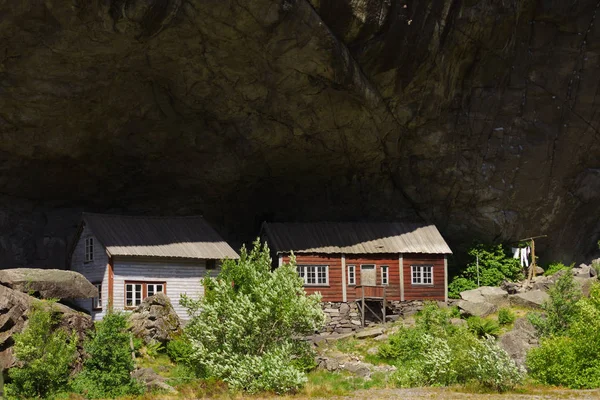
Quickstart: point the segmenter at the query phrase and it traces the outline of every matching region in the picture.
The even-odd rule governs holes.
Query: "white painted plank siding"
[[[98,320],[102,319],[107,309],[108,303],[108,256],[105,249],[92,233],[88,227],[84,226],[82,234],[81,234],[72,254],[70,269],[80,273],[92,283],[102,283],[102,293],[103,307],[101,311],[96,311],[92,310],[92,299],[78,299],[75,301],[76,305],[88,311],[91,315],[93,320]],[[94,250],[93,261],[85,262],[85,239],[89,237],[94,237]]]
[[[179,303],[180,295],[185,293],[193,298],[197,299],[204,294],[204,289],[200,281],[206,276],[205,260],[199,260],[192,263],[186,263],[174,261],[156,261],[144,260],[126,261],[115,258],[113,266],[114,276],[114,311],[125,310],[125,281],[162,282],[166,282],[166,293],[180,318],[185,320],[189,319],[186,311]],[[210,270],[210,275],[215,278],[219,271],[218,267]]]

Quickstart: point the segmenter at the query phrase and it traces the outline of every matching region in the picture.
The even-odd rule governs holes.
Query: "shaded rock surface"
[[[16,269],[10,269],[0,270],[0,284],[15,290],[25,293],[30,294],[43,299],[81,299],[98,297],[98,289],[92,284],[81,274],[77,272],[53,269],[18,268]]]
[[[453,245],[469,243],[472,237],[512,241],[531,234],[530,226],[549,237],[539,243],[539,254],[550,259],[580,258],[595,249],[600,230],[597,206],[600,195],[600,147],[596,93],[600,78],[600,25],[595,21],[597,1],[448,1],[261,0],[238,2],[109,0],[97,2],[32,1],[12,0],[1,2],[0,112],[0,266],[64,266],[80,210],[150,214],[203,214],[235,242],[255,237],[261,219],[284,220],[386,219],[422,217],[437,224]]]
[[[545,291],[539,290],[534,290],[530,291],[516,294],[509,297],[512,305],[522,306],[532,308],[540,308],[545,301],[549,299],[548,295]]]
[[[500,336],[498,343],[516,362],[519,366],[524,366],[527,352],[531,348],[538,345],[538,340],[536,335],[536,331],[532,324],[525,318],[518,318],[515,322],[512,330]]]
[[[174,310],[168,297],[162,293],[158,293],[143,300],[141,304],[132,313],[129,317],[130,325],[130,329],[134,335],[144,340],[146,344],[157,342],[165,343],[173,338],[181,332],[181,321]]]
[[[13,355],[13,350],[14,340],[13,335],[22,331],[26,326],[28,319],[27,314],[31,309],[33,302],[40,301],[28,295],[1,285],[0,286],[0,370],[9,368],[14,366],[16,360]],[[74,310],[62,304],[56,303],[52,305],[52,311],[59,314],[59,323],[58,328],[62,328],[70,332],[74,330],[78,334],[79,344],[82,344],[89,331],[93,328],[93,323],[89,315]],[[79,357],[75,364],[75,369],[81,366],[83,350],[80,345],[79,350]]]
[[[504,307],[509,305],[508,292],[498,287],[490,287],[484,286],[479,288],[466,291],[460,293],[460,295],[463,300],[475,303],[484,303],[484,302],[492,304],[498,307]]]

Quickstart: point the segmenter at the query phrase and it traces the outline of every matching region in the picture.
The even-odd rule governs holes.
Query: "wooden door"
[[[361,265],[361,284],[364,286],[376,286],[376,274],[375,265]]]

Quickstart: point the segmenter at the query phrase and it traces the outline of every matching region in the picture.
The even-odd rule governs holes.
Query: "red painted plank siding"
[[[339,302],[343,301],[342,286],[341,261],[341,255],[329,255],[307,254],[296,254],[296,261],[297,265],[328,265],[329,281],[329,286],[305,286],[305,293],[310,294],[320,292],[322,296],[322,301],[331,302]],[[289,262],[289,256],[285,255],[283,257],[283,262],[285,263]]]
[[[400,300],[399,260],[398,255],[390,254],[383,255],[366,255],[362,256],[348,255],[346,257],[346,270],[349,265],[355,265],[356,277],[356,284],[361,286],[360,269],[360,265],[367,264],[375,264],[376,274],[376,284],[381,286],[381,266],[388,266],[388,278],[389,284],[387,288],[387,300]],[[361,296],[361,289],[355,290],[354,286],[348,286],[347,295],[347,301],[353,301]]]
[[[404,254],[403,260],[405,292],[405,300],[430,300],[445,301],[445,287],[444,264],[444,255],[430,254]],[[412,285],[411,265],[433,265],[433,285]]]

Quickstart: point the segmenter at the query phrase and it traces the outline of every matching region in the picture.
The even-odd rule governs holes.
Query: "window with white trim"
[[[355,265],[348,265],[348,285],[355,285],[356,283]]]
[[[101,310],[102,308],[102,285],[101,283],[97,283],[93,285],[97,288],[98,292],[98,297],[92,298],[92,309],[95,310]]]
[[[166,293],[166,286],[164,282],[125,282],[125,308],[134,308],[140,305],[142,301],[146,298],[159,293]]]
[[[297,270],[298,274],[303,280],[305,286],[320,286],[329,284],[328,275],[328,265],[297,265]]]
[[[85,262],[89,262],[93,261],[94,257],[94,238],[92,237],[87,237],[85,240],[85,255],[84,260]]]
[[[382,265],[381,267],[380,265],[381,275],[381,285],[389,285],[389,266]]]
[[[412,284],[421,285],[433,285],[433,265],[411,265]]]

